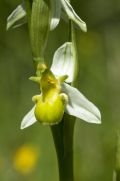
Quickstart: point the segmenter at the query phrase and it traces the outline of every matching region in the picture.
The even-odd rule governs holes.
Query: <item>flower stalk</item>
[[[57,158],[58,162],[59,174],[59,181],[74,181],[74,174],[73,149],[74,130],[75,120],[76,118],[72,116],[66,114],[65,113],[61,123],[57,125],[51,127],[51,129],[53,137],[56,150]],[[72,41],[74,50],[73,50],[75,61],[75,65],[74,69],[76,69],[76,65],[78,64],[76,55],[77,55],[76,49],[75,32],[74,28],[70,19],[69,21],[69,28],[68,37],[68,41]],[[77,84],[77,71],[75,72],[74,70],[74,80],[72,83],[73,86],[76,82]]]
[[[65,114],[61,123],[57,125],[52,126],[51,129],[53,137],[56,150],[57,158],[58,162],[59,174],[59,181],[72,181],[74,180],[73,167],[73,138],[74,128],[75,118],[67,115],[68,114]]]
[[[120,132],[118,129],[117,134],[117,139],[116,148],[116,152],[115,165],[114,176],[113,181],[120,181]]]

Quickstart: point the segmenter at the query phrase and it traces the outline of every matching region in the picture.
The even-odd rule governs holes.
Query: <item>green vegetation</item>
[[[75,125],[74,146],[74,163],[75,181],[112,181],[113,175],[113,171],[115,168],[115,157],[116,139],[117,132],[120,128],[120,103],[119,98],[120,86],[119,82],[120,78],[120,70],[119,72],[120,63],[119,59],[120,55],[120,48],[119,44],[120,34],[120,23],[119,18],[120,6],[120,2],[112,0],[101,1],[93,0],[89,1],[79,0],[73,0],[72,3],[75,10],[84,20],[87,24],[88,32],[84,34],[76,28],[78,52],[79,52],[78,58],[80,62],[79,81],[79,85],[78,86],[85,95],[100,108],[102,116],[102,125],[91,124],[81,121],[77,121]],[[51,133],[49,127],[37,123],[32,126],[21,131],[20,128],[21,121],[24,115],[30,110],[33,105],[30,98],[38,93],[39,95],[39,88],[27,79],[32,75],[36,75],[33,69],[33,65],[27,25],[26,24],[20,28],[6,31],[6,20],[8,16],[20,2],[16,1],[2,0],[0,2],[0,84],[0,111],[0,181],[37,181],[41,180],[50,181],[58,181],[58,172],[56,155]],[[53,55],[53,54],[58,47],[66,41],[66,35],[68,32],[68,28],[62,19],[58,27],[54,31],[50,33],[49,39],[47,47],[48,50],[45,55],[50,67]],[[17,151],[25,145],[30,145],[39,152],[39,156],[36,156],[36,151],[29,152],[33,160],[26,159],[27,162],[35,167],[29,167],[27,172],[25,171],[27,168],[22,172],[16,166],[18,162],[15,164],[16,158]],[[30,155],[25,150],[23,155]]]

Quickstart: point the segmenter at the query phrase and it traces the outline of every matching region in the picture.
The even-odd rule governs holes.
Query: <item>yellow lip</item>
[[[45,71],[41,74],[41,78],[39,80],[38,78],[34,80],[36,80],[40,83],[41,95],[39,95],[33,96],[32,100],[36,103],[35,111],[34,113],[37,120],[42,123],[45,124],[51,125],[59,123],[62,119],[63,116],[66,103],[66,95],[60,93],[61,91],[60,81],[58,77],[58,80],[54,75],[49,69],[45,69]]]
[[[34,111],[36,119],[40,122],[44,124],[46,124],[50,125],[59,123],[62,119],[64,112],[65,103],[62,100],[61,96],[57,93],[54,93],[56,94],[52,94],[54,95],[48,98],[43,101],[42,95],[38,97],[38,99],[36,103],[35,112]]]

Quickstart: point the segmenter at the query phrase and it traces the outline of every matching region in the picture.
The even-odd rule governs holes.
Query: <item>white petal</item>
[[[73,54],[72,43],[70,42],[66,42],[68,43],[64,43],[60,48],[58,48],[54,55],[53,60],[52,66],[51,67],[51,71],[57,76],[69,75],[68,76],[68,77],[66,81],[67,82],[69,83],[73,81],[74,77],[74,70],[75,60],[73,56]]]
[[[64,83],[62,86],[62,91],[66,93],[68,96],[68,103],[66,107],[66,112],[69,114],[84,120],[85,121],[91,123],[95,123],[100,124],[101,122],[101,116],[100,112],[96,106],[91,102],[81,93],[75,88],[69,85]]]
[[[21,127],[19,128],[23,129],[30,126],[36,122],[37,122],[36,117],[35,119],[34,113],[35,105],[24,117],[21,123]]]
[[[61,0],[61,2],[65,11],[67,14],[69,18],[70,19],[80,27],[82,31],[86,32],[87,30],[86,23],[83,21],[81,19],[75,12],[71,5],[70,4],[68,0]]]
[[[20,4],[22,5],[17,6],[17,8],[11,13],[7,19],[7,30],[11,28],[12,27],[14,27],[15,23],[16,23],[20,20],[24,18],[26,15],[26,11],[24,5],[25,4]],[[15,26],[16,27],[21,25],[25,23],[25,21],[24,23],[25,19],[24,21],[20,23]]]
[[[51,21],[50,30],[54,30],[59,23],[60,19],[61,11],[61,4],[60,0],[51,0],[52,12],[52,17]]]

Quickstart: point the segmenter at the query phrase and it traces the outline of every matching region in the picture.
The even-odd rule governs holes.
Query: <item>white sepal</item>
[[[60,0],[51,0],[51,6],[52,8],[51,9],[52,15],[50,27],[50,30],[54,30],[57,26],[59,24],[61,13],[61,4]]]
[[[7,19],[7,28],[5,29],[9,30],[10,28],[19,26],[25,23],[26,19],[24,21],[23,18],[27,17],[26,16],[26,11],[24,5],[25,4],[20,4],[22,5],[17,6],[17,8],[11,13]],[[17,22],[21,20],[22,18],[23,21],[24,22],[20,22],[16,25]]]
[[[21,123],[21,127],[19,128],[23,129],[26,128],[30,126],[36,122],[37,122],[36,117],[35,119],[34,113],[35,105],[24,117]]]
[[[66,106],[66,113],[67,113],[83,120],[87,122],[92,123],[100,124],[101,122],[101,115],[99,109],[91,102],[81,93],[75,88],[69,85],[64,83],[62,86],[62,91],[66,93],[68,96],[68,104]]]
[[[74,10],[70,4],[68,0],[61,0],[62,5],[65,11],[69,18],[70,19],[81,28],[82,31],[86,32],[87,31],[87,27],[85,22],[81,20],[81,18],[76,14]]]
[[[69,75],[68,76],[68,78],[66,80],[67,83],[69,83],[73,81],[74,77],[74,71],[75,67],[74,69],[75,61],[73,55],[72,43],[71,42],[67,42],[65,43],[64,43],[61,47],[57,49],[55,53],[53,58],[53,62],[51,67],[51,71],[57,76]]]

